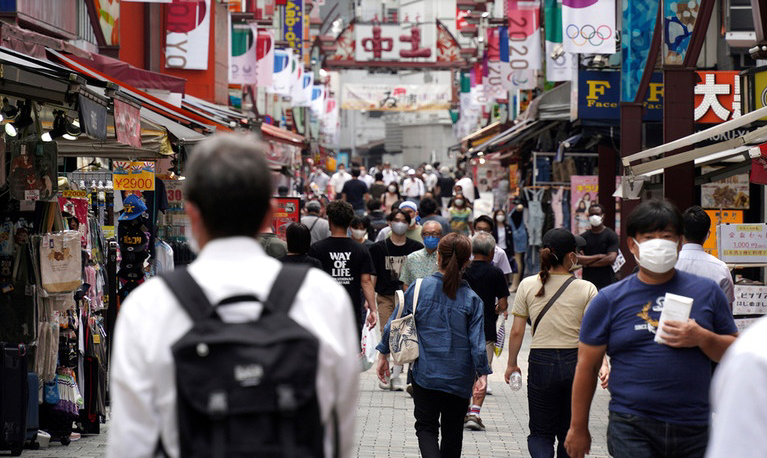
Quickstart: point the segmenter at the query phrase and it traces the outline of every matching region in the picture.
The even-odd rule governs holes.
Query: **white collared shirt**
[[[675,268],[679,270],[713,280],[721,287],[731,305],[734,301],[734,286],[731,274],[726,264],[717,258],[705,252],[701,244],[685,243],[679,254]]]
[[[179,443],[176,413],[176,384],[171,346],[191,329],[192,322],[161,279],[154,278],[131,293],[120,309],[116,327],[110,381],[112,407],[107,455],[114,458],[154,456],[159,437],[169,457],[179,457]],[[343,288],[325,273],[317,269],[311,269],[299,291],[289,316],[316,336],[321,341],[316,386],[322,422],[325,426],[325,456],[332,456],[334,433],[331,420],[333,410],[338,414],[340,457],[351,457],[354,445],[354,432],[359,373],[359,337],[350,299]],[[188,269],[213,305],[226,298],[241,295],[253,295],[266,299],[282,264],[267,256],[254,238],[232,237],[210,241]],[[260,303],[251,302],[228,305],[218,311],[225,321],[233,322],[257,319],[263,309]]]

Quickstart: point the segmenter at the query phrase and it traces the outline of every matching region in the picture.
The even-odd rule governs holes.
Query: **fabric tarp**
[[[186,83],[185,79],[137,68],[125,62],[98,54],[92,53],[90,59],[74,56],[68,56],[73,60],[128,84],[134,87],[144,89],[153,89],[166,90],[176,93],[184,93]]]

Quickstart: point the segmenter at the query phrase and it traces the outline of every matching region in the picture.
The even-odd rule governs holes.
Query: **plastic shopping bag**
[[[501,356],[504,347],[505,337],[505,319],[502,319],[500,326],[497,327],[497,333],[494,351],[497,358]]]
[[[377,325],[371,329],[367,324],[367,317],[361,335],[361,348],[362,350],[359,356],[359,359],[361,363],[361,371],[364,372],[371,368],[375,363],[378,353],[376,347],[381,339],[380,332]],[[368,310],[367,314],[369,315],[370,311]]]

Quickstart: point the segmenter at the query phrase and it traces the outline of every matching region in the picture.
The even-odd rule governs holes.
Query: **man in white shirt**
[[[359,169],[360,171],[360,175],[359,179],[365,183],[369,190],[375,180],[374,177],[367,173],[365,167],[360,165]]]
[[[320,195],[326,193],[330,177],[327,175],[323,169],[317,166],[313,166],[312,171],[309,176],[307,182],[307,188],[306,192],[310,194],[313,190],[312,187],[312,183],[316,184],[316,187]]]
[[[384,184],[388,186],[392,182],[399,182],[399,177],[395,171],[391,169],[391,164],[388,162],[384,162],[383,165],[383,172],[382,170]]]
[[[403,181],[401,194],[406,199],[416,204],[416,206],[420,203],[420,199],[425,192],[424,182],[416,176],[415,170],[408,170],[408,177]]]
[[[475,191],[473,181],[468,176],[464,176],[463,172],[457,170],[455,174],[456,178],[455,186],[460,186],[463,194],[466,199],[471,203],[473,203],[475,199]]]
[[[432,165],[428,164],[424,166],[424,171],[423,175],[426,191],[433,193],[437,183],[438,177]]]
[[[348,181],[352,179],[352,176],[346,172],[345,164],[339,164],[336,174],[335,172],[330,179],[330,184],[333,188],[336,195],[334,197],[340,200],[340,195],[342,192],[344,184]]]
[[[261,303],[248,301],[247,297],[267,298],[281,267],[280,262],[265,255],[255,238],[260,229],[271,223],[273,208],[270,202],[272,189],[269,169],[260,143],[253,138],[221,134],[198,144],[185,172],[185,206],[193,234],[190,240],[201,248],[199,256],[187,269],[213,305],[233,296],[243,300],[216,309],[222,320],[229,323],[255,320],[260,317],[263,307]],[[134,458],[155,457],[160,444],[168,456],[176,458],[180,453],[175,365],[171,347],[192,328],[192,321],[163,280],[158,277],[147,282],[131,293],[121,308],[114,335],[110,380],[112,409],[106,456],[114,458],[130,457]],[[343,457],[351,457],[354,445],[355,413],[358,393],[359,343],[351,301],[345,290],[320,269],[311,269],[299,289],[289,313],[290,318],[313,334],[319,343],[316,386],[320,416],[324,429],[324,456],[333,456],[336,434],[340,440],[337,452]]]
[[[684,243],[678,257],[675,268],[680,270],[713,280],[721,287],[731,305],[734,301],[734,286],[731,274],[726,264],[717,258],[705,252],[702,246],[708,237],[710,230],[711,221],[709,215],[699,206],[694,206],[687,209],[684,213]]]

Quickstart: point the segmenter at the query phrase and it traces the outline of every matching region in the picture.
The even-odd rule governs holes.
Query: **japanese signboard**
[[[596,120],[619,123],[620,117],[620,108],[621,76],[620,72],[608,71],[595,71],[586,70],[578,72],[577,119]],[[652,75],[644,102],[644,112],[643,121],[661,121],[663,110],[663,77],[661,73],[657,72]]]
[[[359,62],[372,61],[418,61],[435,62],[437,57],[437,28],[436,23],[425,24],[413,23],[385,23],[381,24],[355,24],[355,60]]]
[[[743,223],[743,210],[705,210],[711,220],[710,232],[709,236],[703,245],[705,251],[713,256],[718,257],[717,242],[717,229],[719,224]]]
[[[172,4],[167,7],[165,54],[165,67],[192,70],[208,70],[208,55],[210,27],[210,17],[212,13],[211,0],[173,0]]]
[[[133,161],[113,161],[113,170],[114,190],[137,191],[154,191],[155,187],[155,162]]]
[[[287,0],[285,6],[282,10],[283,35],[284,39],[288,43],[288,47],[292,49],[294,54],[300,58],[303,54],[303,0]]]
[[[734,320],[739,333],[743,332],[749,327],[756,322],[759,318],[735,318]]]
[[[456,27],[459,31],[470,26],[466,18],[472,11],[469,9],[461,9],[460,7],[456,7]]]
[[[758,314],[762,315],[767,314],[767,286],[745,285],[735,285],[734,289],[735,299],[733,306],[733,314],[738,315],[753,315]]]
[[[694,118],[696,122],[712,124],[724,122],[741,116],[741,97],[740,78],[737,71],[701,71],[697,73],[699,81],[694,90],[695,96],[695,105]]]
[[[701,208],[707,208],[718,209],[722,208],[727,209],[748,209],[750,205],[749,192],[749,173],[735,175],[721,180],[701,185]],[[719,167],[703,167],[702,172],[705,174],[717,170]]]
[[[342,109],[355,110],[402,111],[437,110],[449,110],[452,94],[450,86],[434,84],[424,85],[397,85],[375,84],[343,84],[342,89]]]
[[[273,221],[274,221],[274,233],[283,240],[286,240],[286,229],[291,223],[300,222],[300,198],[284,197],[277,197],[275,199],[277,203]]]
[[[730,263],[763,263],[767,257],[767,224],[762,223],[758,224],[724,224],[719,227],[718,240],[719,257],[722,261]]]

